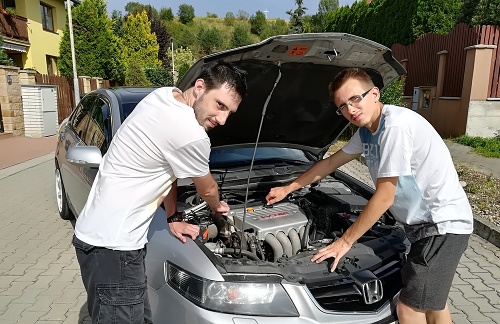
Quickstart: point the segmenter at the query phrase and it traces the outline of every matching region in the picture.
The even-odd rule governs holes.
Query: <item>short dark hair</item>
[[[194,86],[197,79],[203,79],[205,83],[206,91],[221,87],[225,83],[227,83],[229,87],[235,90],[243,100],[247,94],[246,71],[240,68],[233,63],[228,62],[221,60],[209,63],[204,66],[198,76],[193,81],[190,86]]]
[[[372,87],[374,87],[373,81],[369,75],[365,70],[358,68],[347,68],[338,73],[335,77],[330,83],[328,88],[332,97],[334,97],[335,92],[346,83],[349,79],[355,79],[362,83]]]

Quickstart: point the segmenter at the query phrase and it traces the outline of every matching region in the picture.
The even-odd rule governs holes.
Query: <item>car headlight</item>
[[[283,287],[280,283],[281,277],[277,276],[255,276],[256,280],[248,281],[249,276],[245,274],[245,280],[241,277],[237,275],[229,276],[227,281],[214,281],[197,276],[169,262],[165,262],[165,277],[167,284],[180,294],[198,306],[213,311],[242,315],[295,317],[299,315],[294,305]]]

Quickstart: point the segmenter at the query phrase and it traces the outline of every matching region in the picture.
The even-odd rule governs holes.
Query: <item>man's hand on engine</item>
[[[331,244],[321,249],[312,257],[311,261],[318,263],[322,262],[326,259],[333,257],[334,261],[330,271],[333,272],[336,268],[340,259],[349,251],[352,246],[348,243],[341,237],[337,240]]]
[[[199,228],[197,225],[189,224],[185,222],[181,221],[177,222],[171,222],[168,224],[171,232],[180,240],[185,244],[186,240],[185,236],[188,236],[195,240],[199,234]]]
[[[270,190],[270,191],[266,197],[267,205],[270,205],[278,202],[285,198],[288,194],[286,187],[275,187]]]
[[[225,216],[229,214],[230,209],[229,205],[224,201],[221,200],[219,205],[215,210],[211,210],[216,214],[220,214]]]

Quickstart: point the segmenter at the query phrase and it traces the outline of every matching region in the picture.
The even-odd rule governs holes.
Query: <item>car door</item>
[[[106,152],[110,141],[111,141],[111,129],[110,106],[107,99],[103,96],[97,95],[90,105],[91,107],[88,112],[89,116],[87,126],[85,132],[83,133],[82,144],[88,146],[94,146],[99,148],[103,157]],[[86,202],[93,182],[98,172],[98,167],[79,167],[79,171],[80,181],[77,182],[74,191],[75,194],[72,198],[73,207],[74,207],[77,213],[80,213]]]
[[[65,155],[69,148],[76,146],[84,145],[83,139],[85,134],[93,106],[93,102],[97,99],[94,95],[86,95],[79,103],[70,117],[63,137],[64,139],[64,153]],[[70,205],[77,216],[81,209],[76,208],[75,201],[79,201],[78,192],[79,192],[78,188],[81,188],[83,179],[82,180],[81,168],[66,161],[66,156],[61,161],[61,173],[69,205]]]

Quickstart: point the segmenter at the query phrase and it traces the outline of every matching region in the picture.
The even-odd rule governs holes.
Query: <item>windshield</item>
[[[255,163],[273,163],[280,162],[297,163],[302,164],[312,162],[303,151],[297,149],[269,147],[263,147],[256,150]],[[254,149],[252,148],[237,148],[233,149],[212,150],[210,157],[210,168],[227,165],[242,165],[250,163],[253,155]]]

